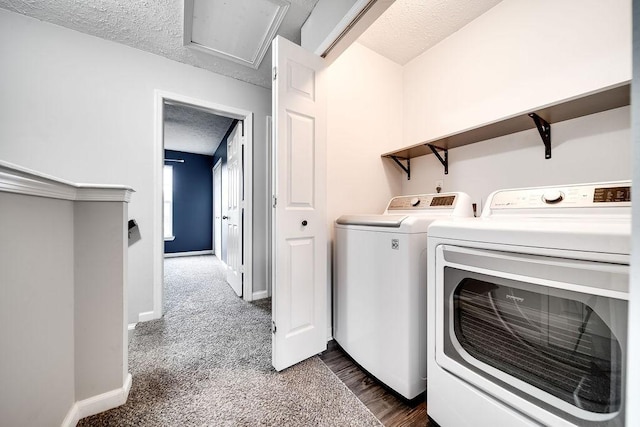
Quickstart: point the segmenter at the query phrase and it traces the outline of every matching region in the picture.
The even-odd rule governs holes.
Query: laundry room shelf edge
[[[444,151],[447,155],[449,149],[455,148],[526,130],[538,128],[545,145],[545,158],[551,158],[550,138],[546,139],[544,133],[544,126],[539,126],[539,122],[548,125],[625,106],[630,105],[630,81],[615,85],[528,111],[522,112],[485,124],[423,142],[390,152],[382,154],[382,157],[393,159],[410,178],[410,159],[430,154],[437,155],[437,151]],[[445,169],[448,169],[448,164],[438,156]],[[536,115],[542,122],[535,120]],[[400,161],[406,161],[405,167]]]

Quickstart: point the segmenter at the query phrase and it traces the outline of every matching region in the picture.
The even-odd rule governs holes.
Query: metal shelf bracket
[[[394,161],[397,165],[399,165],[402,170],[407,174],[407,180],[410,180],[410,159],[403,159],[401,160],[406,160],[407,164],[406,166],[402,164],[402,163],[397,156],[390,156]]]
[[[443,166],[445,175],[448,174],[448,149],[443,148],[435,146],[430,144],[426,144],[431,150],[435,156],[436,156]],[[439,154],[437,150],[440,150],[444,152],[444,158]]]
[[[550,124],[535,113],[530,113],[529,116],[533,119],[545,146],[545,159],[551,159],[551,128]]]

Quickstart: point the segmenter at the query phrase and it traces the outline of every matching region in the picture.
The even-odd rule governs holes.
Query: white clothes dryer
[[[427,400],[429,416],[443,427],[486,426],[624,426],[628,290],[631,235],[631,182],[604,183],[495,191],[490,195],[480,219],[473,221],[436,221],[428,230],[428,369]]]
[[[427,231],[429,224],[439,218],[472,216],[472,206],[469,196],[463,193],[444,193],[403,196],[392,198],[382,215],[345,215],[337,219],[335,229],[333,323],[334,339],[357,363],[383,383],[409,400],[425,391],[426,363],[426,293]]]

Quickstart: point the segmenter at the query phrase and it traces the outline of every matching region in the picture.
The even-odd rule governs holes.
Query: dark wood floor
[[[321,359],[338,377],[369,409],[386,427],[407,426],[422,426],[437,427],[435,422],[428,420],[425,393],[413,400],[408,401],[384,386],[361,369],[340,347],[333,339],[328,345],[328,349],[319,355]]]

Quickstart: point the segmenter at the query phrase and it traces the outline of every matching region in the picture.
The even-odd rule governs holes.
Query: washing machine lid
[[[336,228],[345,228],[351,230],[355,230],[380,233],[408,234],[426,233],[428,228],[431,223],[443,216],[415,215],[396,215],[382,214],[380,215],[344,215],[338,218],[335,222]]]
[[[399,228],[404,220],[408,219],[408,215],[344,215],[339,217],[336,221],[336,224],[345,225],[369,226],[374,227],[384,227]]]
[[[335,222],[335,227],[354,229],[365,231],[414,234],[414,233],[426,233],[430,224],[438,218],[459,217],[469,217],[473,216],[471,200],[467,194],[458,192],[450,193],[426,194],[399,196],[392,198],[382,214],[370,214],[342,215]]]

